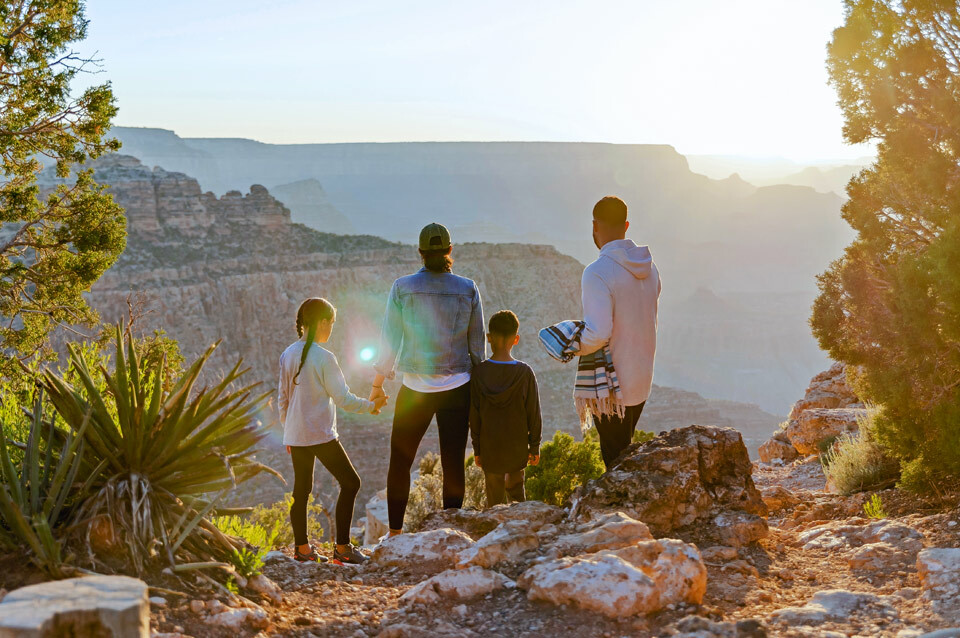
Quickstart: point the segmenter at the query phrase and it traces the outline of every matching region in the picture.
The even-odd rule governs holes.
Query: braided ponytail
[[[296,326],[298,337],[304,337],[304,332],[306,328],[306,338],[302,351],[300,363],[297,372],[294,377],[294,385],[298,384],[297,380],[307,359],[309,351],[315,340],[318,329],[319,321],[335,318],[336,308],[328,300],[321,298],[311,298],[304,301],[297,310]]]

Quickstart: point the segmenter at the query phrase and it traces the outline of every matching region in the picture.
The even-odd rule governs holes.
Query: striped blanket
[[[620,388],[609,347],[605,346],[592,354],[579,357],[577,376],[573,395],[583,433],[593,425],[593,419],[602,415],[624,417],[625,411]],[[539,332],[539,340],[550,356],[564,363],[571,361],[580,348],[580,338],[585,326],[584,322],[568,320],[543,329]]]

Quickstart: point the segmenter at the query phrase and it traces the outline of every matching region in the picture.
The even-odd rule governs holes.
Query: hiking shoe
[[[309,553],[304,554],[299,551],[299,548],[295,548],[294,559],[299,562],[316,562],[323,563],[328,562],[328,558],[321,555],[311,546]]]
[[[358,549],[352,546],[347,551],[341,552],[335,548],[333,558],[334,562],[338,562],[342,564],[351,564],[358,565],[366,563],[370,558],[364,554]]]

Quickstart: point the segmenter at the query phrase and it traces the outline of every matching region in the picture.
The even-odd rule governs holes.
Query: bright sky
[[[104,73],[93,79],[112,81],[120,105],[117,125],[163,127],[186,137],[243,137],[277,143],[434,140],[543,140],[673,144],[682,153],[781,156],[800,161],[864,156],[870,150],[846,146],[841,139],[842,120],[833,90],[826,84],[825,49],[832,30],[842,22],[842,0],[686,0],[682,2],[639,0],[488,0],[480,3],[445,0],[353,0],[349,2],[280,0],[167,0],[149,3],[126,0],[88,0],[89,38],[79,49],[102,57]]]

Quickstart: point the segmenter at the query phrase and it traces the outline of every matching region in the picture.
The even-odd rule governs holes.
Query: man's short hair
[[[490,334],[506,337],[511,337],[518,334],[519,326],[519,322],[515,313],[509,310],[501,310],[493,315],[490,319],[489,324],[489,330]]]
[[[620,226],[625,224],[627,220],[628,208],[624,201],[615,196],[606,196],[597,202],[593,209],[593,218],[611,226]]]

